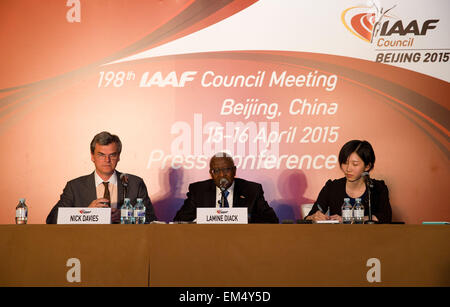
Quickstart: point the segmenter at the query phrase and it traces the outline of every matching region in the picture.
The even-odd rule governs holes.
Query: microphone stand
[[[119,178],[123,188],[123,196],[122,203],[120,203],[120,199],[118,199],[117,204],[117,208],[119,211],[121,207],[124,203],[124,201],[127,195],[128,179],[128,178],[127,174],[121,174]],[[119,194],[118,197],[120,198]],[[119,222],[120,224],[120,221]]]
[[[228,180],[226,178],[222,178],[219,183],[219,188],[221,191],[221,197],[220,204],[221,208],[224,208],[225,204],[225,197],[226,185],[228,184]]]
[[[372,183],[371,183],[369,178],[366,178],[366,187],[368,190],[368,220],[364,223],[367,224],[375,224],[375,221],[372,220],[371,201],[371,188],[373,187]]]
[[[120,180],[121,178],[121,182],[123,187],[123,200],[125,199],[127,195],[128,181],[128,176],[126,174],[122,174]]]
[[[225,202],[225,192],[224,194],[225,189],[221,187],[220,189],[221,191],[221,198],[220,202],[221,208],[224,208]]]
[[[127,193],[127,185],[123,185],[123,199],[128,198],[126,197]]]

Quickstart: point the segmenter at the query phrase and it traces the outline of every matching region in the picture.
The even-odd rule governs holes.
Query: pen
[[[321,204],[317,204],[318,209],[324,214],[325,214],[325,213],[321,206],[319,205]]]
[[[323,211],[323,208],[319,205],[321,204],[317,204],[318,209],[325,215],[330,216],[329,210],[327,213],[324,209]]]

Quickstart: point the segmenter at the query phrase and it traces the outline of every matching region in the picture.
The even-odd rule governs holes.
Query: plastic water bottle
[[[137,198],[137,202],[134,208],[134,216],[135,224],[145,224],[145,211],[146,209],[143,203],[143,199],[141,198]]]
[[[352,224],[353,218],[352,206],[349,198],[344,198],[344,203],[342,206],[342,223],[345,224]]]
[[[121,224],[132,224],[133,222],[133,206],[132,206],[129,198],[125,198],[124,201],[124,202],[120,209],[121,209]]]
[[[353,209],[354,223],[357,224],[363,224],[364,222],[364,207],[361,202],[361,198],[356,198],[355,200],[355,204]]]
[[[21,198],[19,201],[19,203],[16,207],[16,213],[15,220],[16,224],[27,224],[28,210],[28,208],[26,204],[25,203],[25,198]]]

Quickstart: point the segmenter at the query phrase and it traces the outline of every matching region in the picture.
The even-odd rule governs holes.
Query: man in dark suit
[[[225,153],[218,153],[210,159],[210,171],[211,179],[190,184],[187,198],[182,206],[175,216],[174,221],[192,221],[196,219],[196,209],[199,207],[248,207],[249,223],[278,223],[279,221],[274,211],[264,199],[263,190],[260,184],[236,178],[236,169],[233,159]],[[226,197],[223,206],[221,203],[221,191],[220,187],[224,188]]]
[[[58,208],[63,207],[93,207],[102,208],[111,207],[111,217],[112,223],[120,223],[120,207],[123,203],[124,197],[130,198],[132,204],[135,204],[137,198],[142,198],[146,209],[146,221],[147,223],[156,219],[153,206],[147,192],[146,186],[143,180],[139,177],[133,175],[119,173],[116,169],[117,164],[120,160],[120,155],[122,147],[121,141],[118,137],[107,132],[101,132],[94,137],[90,145],[91,155],[91,160],[95,166],[95,171],[89,175],[83,176],[69,181],[63,191],[58,202],[51,210],[46,220],[46,224],[55,224],[57,221]]]

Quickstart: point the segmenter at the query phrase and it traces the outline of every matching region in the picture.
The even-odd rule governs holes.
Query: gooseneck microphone
[[[361,176],[364,180],[366,184],[367,185],[371,188],[373,188],[373,182],[371,178],[370,177],[369,172],[366,171],[362,173]]]
[[[226,189],[227,184],[228,186],[229,181],[225,178],[221,178],[219,182],[219,187],[221,191],[225,191]]]
[[[368,193],[368,220],[364,223],[367,224],[375,224],[375,221],[372,220],[371,201],[371,190],[373,187],[373,182],[371,178],[370,177],[369,172],[365,171],[366,172],[363,172],[361,176],[363,177]]]
[[[127,198],[128,179],[128,174],[124,173],[123,172],[120,176],[120,180],[123,187],[123,199]]]
[[[220,207],[225,207],[225,192],[226,188],[229,183],[228,179],[224,178],[221,178],[219,182],[219,189],[220,189],[222,193],[221,194],[221,200],[219,201]]]

